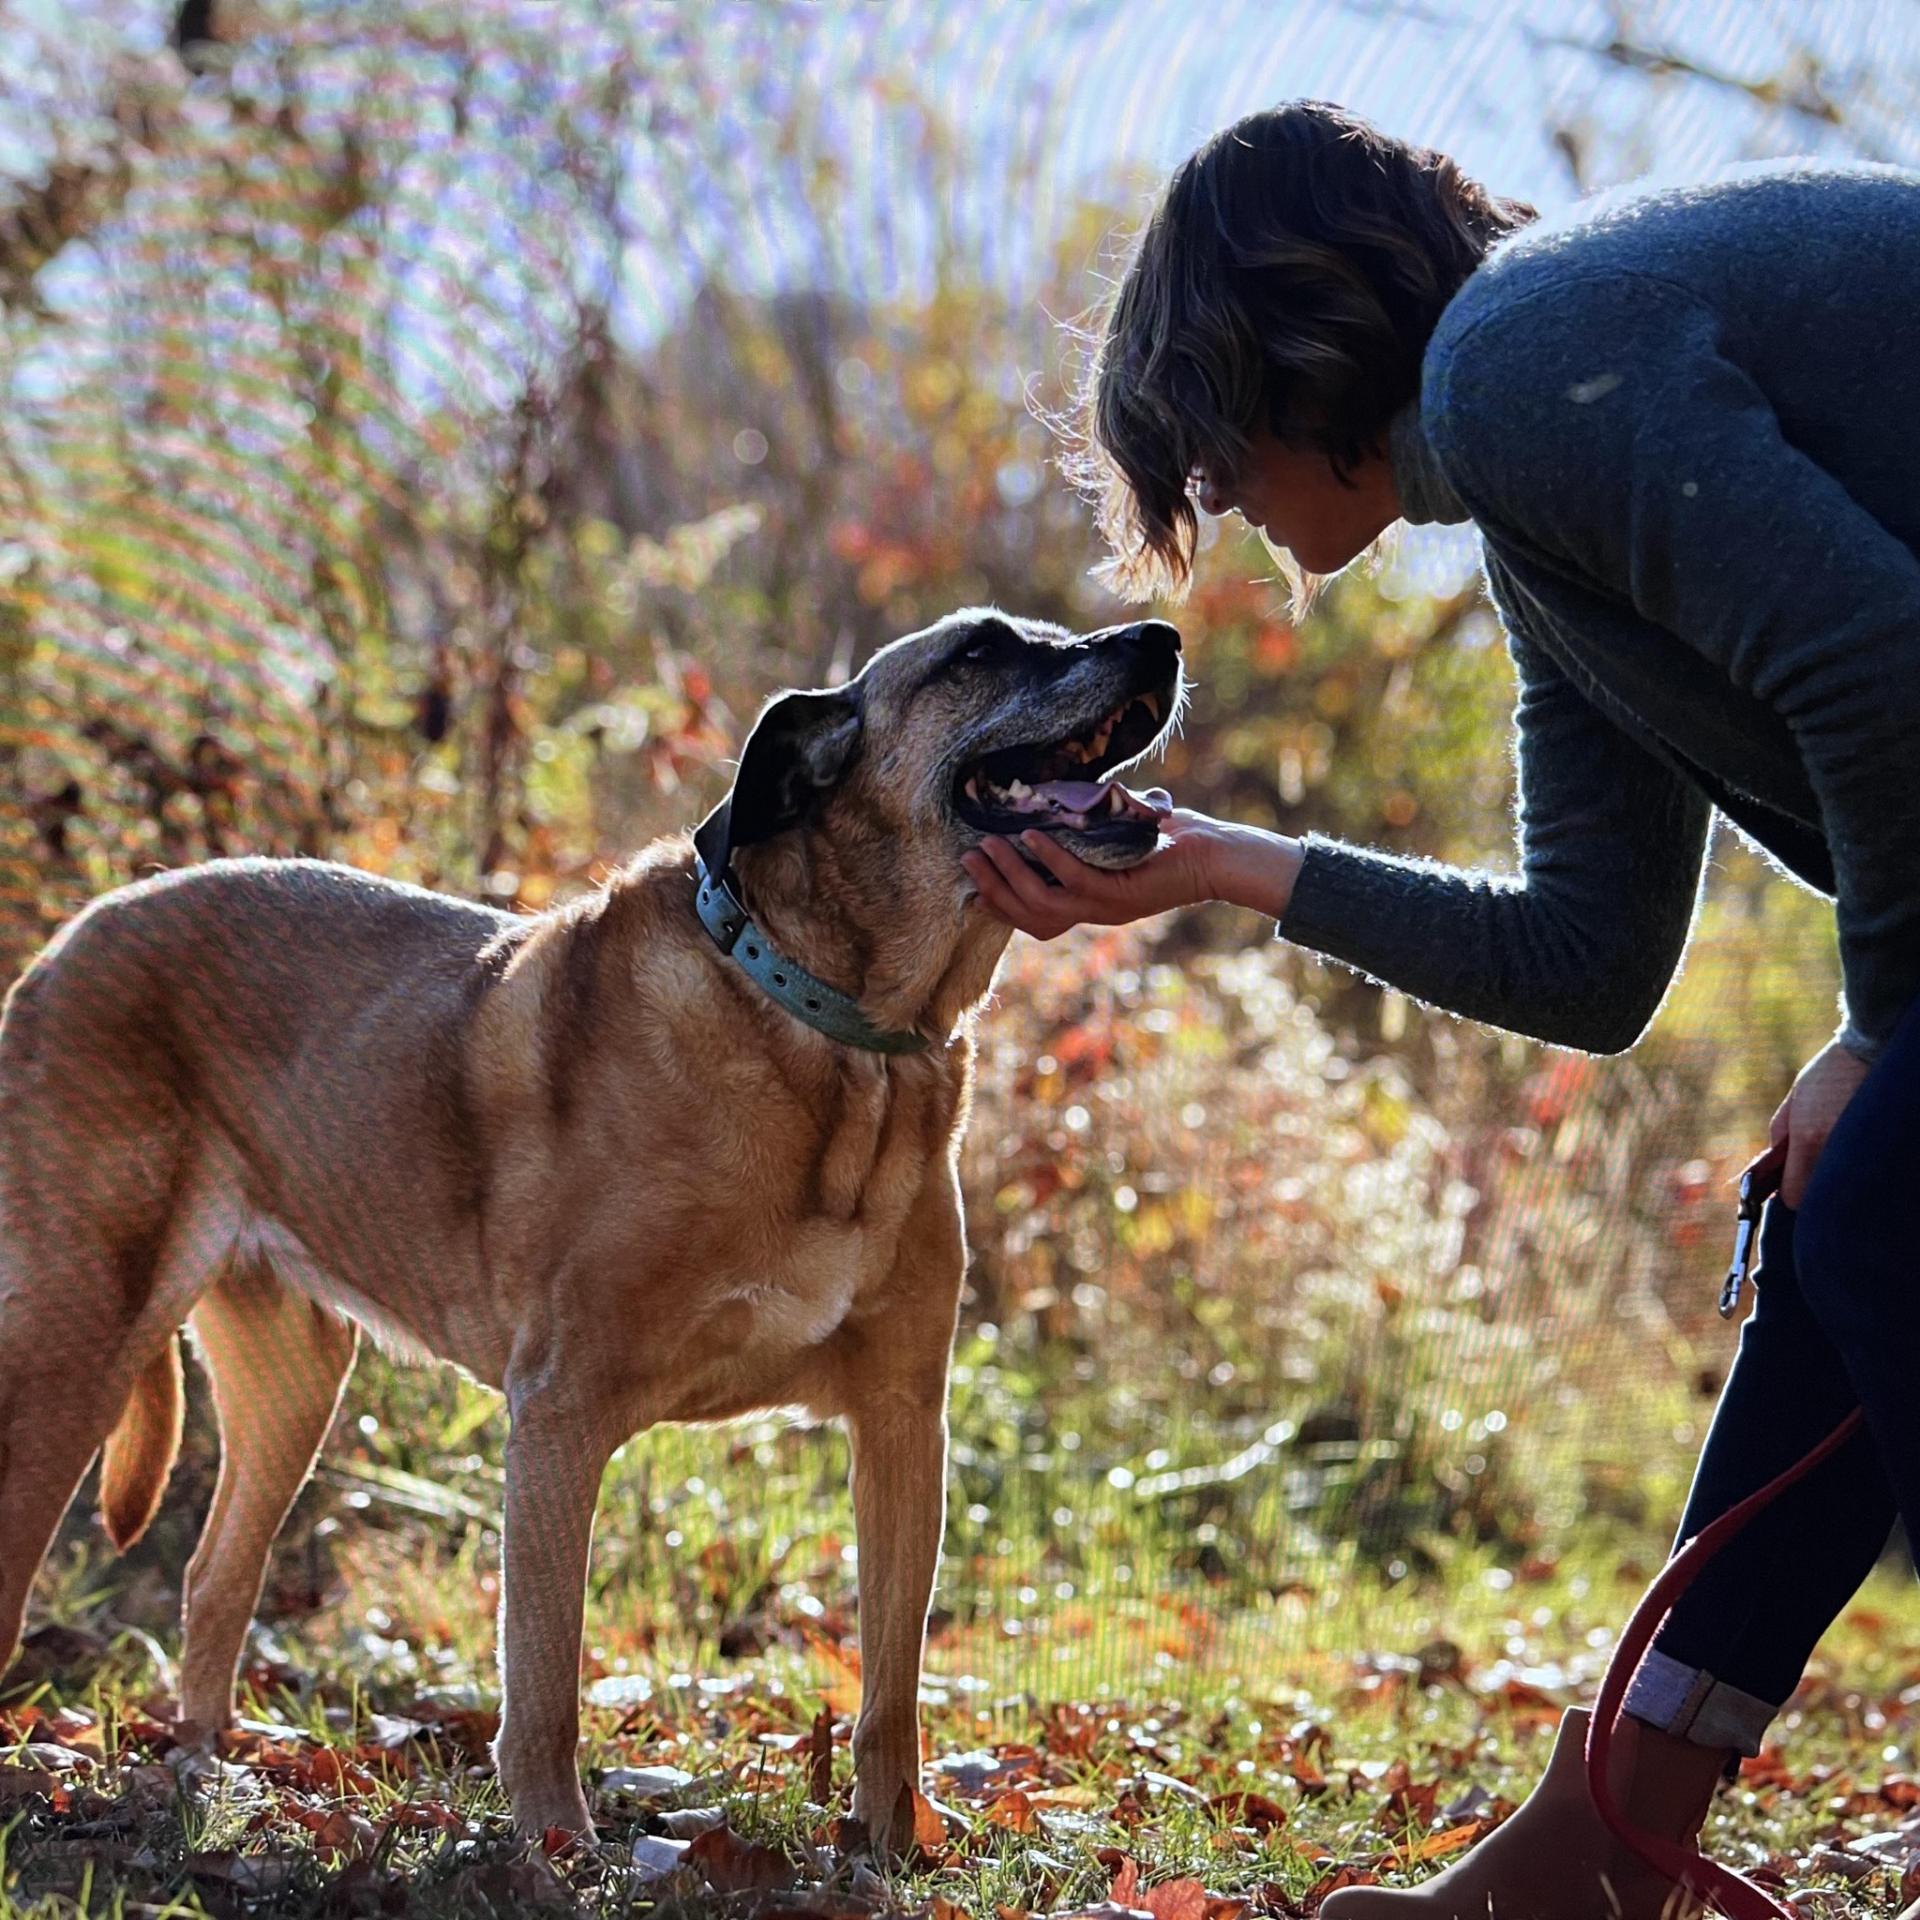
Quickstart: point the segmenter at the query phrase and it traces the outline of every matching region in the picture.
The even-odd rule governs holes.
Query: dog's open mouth
[[[955,810],[967,825],[985,834],[1012,835],[1035,828],[1065,835],[1078,846],[1095,846],[1138,857],[1153,847],[1162,813],[1108,775],[1146,750],[1158,736],[1169,707],[1166,695],[1144,691],[1121,702],[1084,732],[1050,742],[1037,742],[1001,748],[965,763],[957,775]]]

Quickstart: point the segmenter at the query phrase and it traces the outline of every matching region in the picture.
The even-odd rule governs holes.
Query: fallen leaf
[[[1486,1829],[1486,1822],[1474,1820],[1459,1826],[1428,1834],[1404,1847],[1397,1847],[1392,1851],[1396,1863],[1401,1865],[1421,1863],[1448,1856],[1470,1846]]]
[[[680,1870],[690,1849],[688,1841],[643,1834],[636,1837],[632,1843],[631,1859],[638,1878],[643,1884],[662,1879]]]
[[[511,1911],[515,1906],[554,1907],[574,1905],[571,1894],[544,1856],[536,1852],[519,1859],[490,1861],[469,1867],[443,1885],[470,1891],[495,1911]]]
[[[813,1720],[809,1744],[809,1793],[814,1802],[824,1805],[830,1800],[832,1789],[832,1732],[834,1717],[831,1707],[823,1706]]]
[[[689,1840],[724,1825],[727,1817],[723,1809],[716,1807],[686,1807],[666,1810],[657,1815],[660,1825],[668,1836],[681,1840]]]
[[[395,1750],[429,1731],[428,1723],[400,1715],[374,1713],[369,1719],[369,1742],[375,1747],[390,1751]]]
[[[1161,1772],[1147,1770],[1142,1772],[1141,1778],[1159,1791],[1170,1793],[1193,1804],[1204,1803],[1207,1797],[1202,1791],[1188,1782]]]
[[[641,1768],[613,1768],[604,1773],[599,1783],[604,1791],[617,1792],[643,1802],[680,1798],[695,1782],[695,1775],[670,1765]]]
[[[308,1757],[304,1770],[304,1780],[311,1790],[342,1795],[348,1794],[365,1795],[379,1792],[379,1784],[370,1774],[334,1750],[321,1748]]]
[[[315,1848],[323,1854],[339,1858],[363,1857],[372,1851],[377,1841],[376,1831],[370,1821],[343,1808],[313,1809],[284,1805],[278,1811],[280,1817],[306,1831],[312,1838]]]
[[[1199,1880],[1184,1878],[1165,1882],[1148,1889],[1136,1896],[1135,1904],[1158,1920],[1208,1920],[1208,1895]]]
[[[1207,1803],[1210,1809],[1230,1824],[1252,1828],[1257,1833],[1264,1834],[1287,1825],[1288,1816],[1284,1808],[1267,1796],[1248,1790],[1237,1790],[1216,1795]]]
[[[58,1774],[43,1767],[0,1763],[0,1806],[39,1796],[51,1800],[65,1791]]]
[[[1032,1803],[1026,1794],[1017,1788],[1002,1795],[991,1804],[985,1816],[989,1824],[1020,1834],[1031,1834],[1037,1830],[1039,1824]]]
[[[924,1794],[916,1789],[902,1789],[911,1793],[912,1805],[912,1833],[915,1844],[924,1853],[932,1855],[945,1849],[950,1838],[947,1822],[941,1810]]]
[[[1347,1863],[1325,1875],[1308,1890],[1302,1902],[1307,1912],[1314,1913],[1327,1895],[1349,1886],[1369,1886],[1378,1884],[1378,1875],[1371,1869]]]
[[[1061,1786],[1027,1791],[1027,1798],[1034,1808],[1089,1808],[1101,1805],[1102,1796],[1091,1787],[1070,1784]]]
[[[688,1861],[699,1866],[713,1890],[724,1894],[783,1890],[795,1884],[798,1875],[785,1855],[761,1844],[745,1841],[724,1825],[700,1835],[686,1845]]]

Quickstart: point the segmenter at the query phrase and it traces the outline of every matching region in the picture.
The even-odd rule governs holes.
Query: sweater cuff
[[[1872,1065],[1884,1049],[1884,1044],[1871,1038],[1860,1030],[1849,1015],[1834,1037],[1844,1050],[1864,1064]]]
[[[1275,936],[1300,945],[1310,945],[1306,937],[1296,938],[1296,933],[1307,920],[1301,897],[1313,884],[1311,877],[1319,836],[1309,831],[1300,836],[1301,860],[1296,870],[1287,905],[1275,922]]]

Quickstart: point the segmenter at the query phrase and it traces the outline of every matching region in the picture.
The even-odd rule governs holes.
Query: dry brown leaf
[[[371,1852],[377,1841],[376,1831],[369,1821],[342,1808],[323,1810],[283,1804],[279,1810],[280,1817],[310,1834],[316,1849],[324,1854],[340,1858],[359,1858]]]
[[[830,1706],[823,1706],[815,1717],[808,1742],[809,1762],[809,1797],[820,1805],[828,1804],[832,1790],[832,1764],[834,1711]]]
[[[1302,1902],[1309,1913],[1316,1912],[1321,1901],[1332,1892],[1351,1886],[1369,1886],[1378,1884],[1378,1875],[1371,1869],[1347,1863],[1325,1875],[1309,1889]]]
[[[309,1755],[299,1772],[305,1785],[312,1791],[342,1795],[369,1795],[379,1791],[379,1784],[371,1774],[335,1750],[322,1748]]]
[[[1147,1889],[1135,1897],[1134,1904],[1153,1915],[1155,1920],[1207,1920],[1208,1896],[1200,1881],[1182,1877]]]
[[[910,1789],[912,1800],[912,1830],[914,1842],[922,1852],[931,1855],[944,1850],[949,1841],[949,1831],[942,1813],[927,1796],[916,1789]]]
[[[820,1689],[820,1698],[835,1716],[857,1717],[862,1701],[861,1663],[857,1647],[840,1645],[817,1635],[809,1640],[810,1650],[826,1669],[828,1677]]]
[[[1395,1848],[1393,1857],[1398,1864],[1421,1863],[1448,1856],[1471,1845],[1487,1828],[1486,1821],[1474,1820],[1459,1826],[1428,1834],[1407,1846]]]
[[[1233,1825],[1250,1827],[1257,1832],[1263,1834],[1285,1826],[1289,1818],[1284,1808],[1267,1796],[1248,1790],[1236,1790],[1215,1795],[1208,1803],[1209,1808]]]
[[[64,1796],[65,1790],[57,1774],[43,1767],[0,1764],[0,1806],[36,1797],[52,1800]]]
[[[745,1841],[725,1825],[699,1835],[688,1844],[687,1859],[700,1867],[712,1888],[721,1893],[780,1891],[793,1885],[798,1875],[784,1854],[758,1843]]]
[[[1026,1790],[1026,1797],[1034,1808],[1083,1809],[1101,1805],[1102,1796],[1090,1787],[1068,1784],[1061,1786]]]
[[[990,1805],[985,1816],[989,1824],[1020,1834],[1031,1834],[1037,1830],[1039,1824],[1032,1802],[1026,1793],[1017,1788],[1003,1794]]]

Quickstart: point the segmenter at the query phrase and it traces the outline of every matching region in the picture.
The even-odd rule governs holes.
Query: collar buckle
[[[724,878],[710,875],[703,860],[696,853],[697,909],[701,920],[723,953],[731,954],[741,934],[750,923],[746,911]]]

